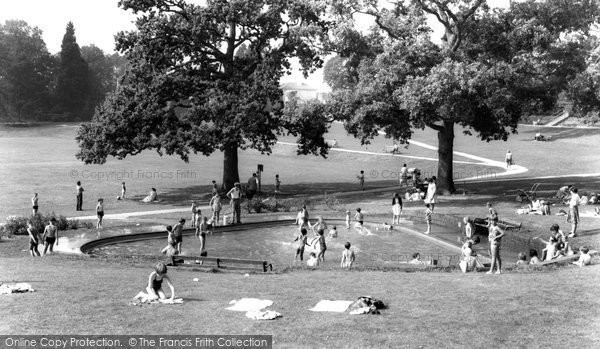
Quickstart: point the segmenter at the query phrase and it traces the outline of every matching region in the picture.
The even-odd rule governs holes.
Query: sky
[[[43,30],[43,37],[49,51],[54,54],[59,52],[66,26],[69,21],[73,22],[77,41],[80,46],[84,46],[92,44],[100,48],[106,53],[114,53],[114,35],[120,31],[126,31],[135,29],[133,22],[135,18],[133,14],[118,7],[118,0],[0,0],[0,22],[4,24],[5,20],[16,19],[24,20],[31,26],[35,26]],[[309,78],[306,82],[312,85],[322,85],[322,69]],[[284,81],[303,81],[300,71],[295,71],[292,75],[285,78]],[[507,6],[510,0],[487,0],[491,6]],[[192,2],[200,2],[203,0],[192,0]]]

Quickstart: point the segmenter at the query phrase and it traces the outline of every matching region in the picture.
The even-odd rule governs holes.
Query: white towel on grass
[[[243,298],[239,300],[233,300],[228,304],[234,304],[226,309],[226,310],[249,312],[250,311],[258,311],[270,306],[274,303],[270,300],[264,300],[253,298]]]
[[[334,301],[326,300],[322,300],[316,304],[310,311],[323,312],[345,312],[348,308],[354,301],[348,301],[338,300]]]
[[[262,311],[258,310],[254,310],[246,313],[246,317],[256,320],[272,320],[278,317],[281,317],[281,314],[277,312],[270,310]]]
[[[32,292],[36,291],[31,287],[31,285],[27,283],[18,283],[13,285],[5,284],[1,284],[0,287],[0,294],[22,293],[28,292]]]

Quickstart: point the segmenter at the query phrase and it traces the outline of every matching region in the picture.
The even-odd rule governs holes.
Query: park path
[[[188,213],[190,209],[188,206],[180,208],[164,209],[159,210],[128,212],[124,213],[106,214],[103,219],[120,220],[125,220],[131,217],[173,213]],[[475,160],[474,162],[468,161],[454,161],[458,163],[478,165],[483,165],[505,169],[505,163],[502,161],[497,161],[482,157],[462,152],[454,151],[454,154],[468,159]],[[439,161],[436,158],[387,153],[381,153],[368,151],[344,149],[340,148],[332,148],[330,151],[353,153],[367,155],[392,156],[431,161]],[[529,170],[521,165],[513,165],[511,169],[504,172],[493,174],[494,178],[500,176],[505,176],[523,173]],[[432,150],[437,151],[438,147],[421,142],[409,140],[410,144]],[[68,219],[89,220],[93,220],[97,218],[96,214],[88,216],[71,217]],[[478,176],[462,179],[460,181],[469,181],[485,179],[489,180],[489,178],[483,178]],[[297,143],[285,142],[278,142],[283,145],[297,146]],[[210,206],[200,206],[200,210],[210,210]],[[388,189],[374,189],[375,192]],[[362,193],[367,193],[371,191],[367,190]]]

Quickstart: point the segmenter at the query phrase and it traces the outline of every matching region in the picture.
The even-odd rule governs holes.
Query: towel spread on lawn
[[[13,285],[7,284],[1,284],[0,287],[0,294],[25,293],[28,292],[32,292],[36,291],[31,287],[31,285],[27,283],[18,283]]]
[[[316,304],[310,311],[323,312],[345,312],[348,308],[354,301],[348,301],[338,300],[334,301],[328,300],[322,300]]]
[[[271,300],[264,300],[253,298],[243,298],[239,300],[233,300],[228,304],[233,305],[225,309],[235,311],[241,311],[246,312],[246,317],[256,320],[272,320],[278,317],[283,316],[279,313],[271,310],[262,310],[274,304]]]
[[[174,298],[173,300],[169,299],[158,299],[155,297],[153,297],[142,291],[134,297],[132,301],[130,301],[129,305],[137,306],[141,306],[143,304],[165,304],[169,305],[178,304],[183,304],[183,298]]]
[[[263,309],[272,305],[274,303],[270,300],[264,300],[253,298],[243,298],[239,300],[233,300],[228,304],[234,304],[226,309],[228,310],[248,312],[251,311],[259,311]]]

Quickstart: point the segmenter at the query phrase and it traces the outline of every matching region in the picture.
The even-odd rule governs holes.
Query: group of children
[[[294,224],[298,224],[299,229],[299,233],[294,240],[295,244],[295,253],[294,262],[298,261],[303,261],[305,246],[312,246],[318,253],[311,252],[310,257],[307,261],[307,266],[312,267],[317,267],[319,263],[325,261],[325,253],[327,249],[325,234],[327,229],[327,225],[321,216],[317,220],[313,225],[310,224],[308,211],[305,204],[298,214]],[[354,251],[350,249],[351,245],[350,242],[346,242],[344,251],[342,256],[341,265],[342,268],[351,268],[355,259]],[[357,223],[357,229],[362,229],[362,214],[359,207],[355,217],[360,219]],[[328,235],[329,238],[338,238],[337,226],[333,226]],[[315,236],[309,244],[308,240],[308,228],[314,232]],[[350,229],[350,224],[349,211],[346,211],[346,221],[347,229]]]

